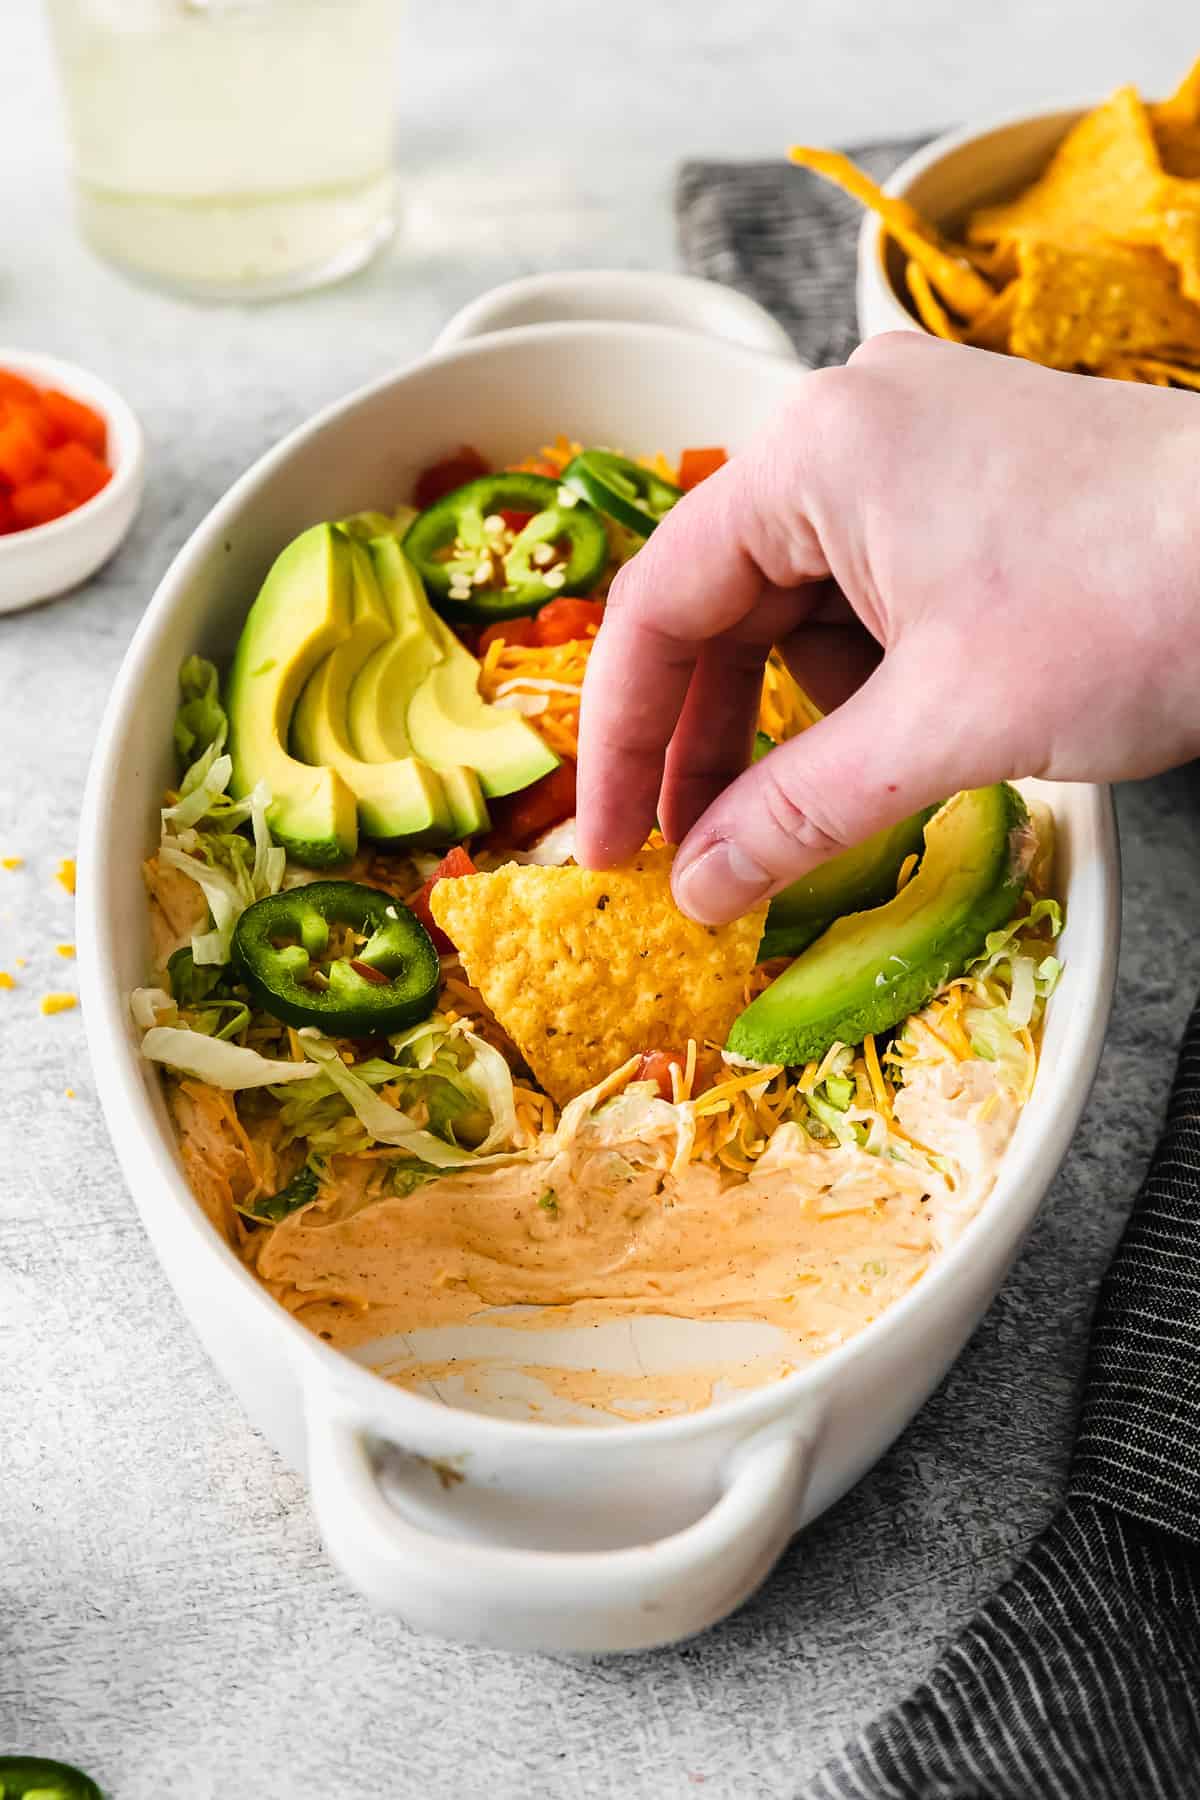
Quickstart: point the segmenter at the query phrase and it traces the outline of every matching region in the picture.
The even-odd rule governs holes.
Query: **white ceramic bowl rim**
[[[419,357],[326,407],[265,453],[223,496],[171,562],[135,634],[106,707],[88,785],[80,847],[81,984],[98,1088],[110,1121],[133,1119],[153,1159],[153,1174],[182,1200],[198,1255],[220,1264],[279,1331],[288,1332],[297,1355],[315,1360],[342,1393],[361,1396],[364,1414],[376,1417],[386,1408],[400,1436],[404,1418],[447,1417],[443,1402],[394,1386],[313,1335],[274,1300],[212,1228],[191,1193],[177,1159],[169,1153],[150,1110],[146,1069],[129,1040],[128,1000],[100,964],[100,950],[113,925],[95,901],[109,815],[120,803],[112,779],[122,743],[116,730],[154,670],[159,646],[178,585],[256,488],[310,438],[415,367],[477,359],[501,341],[636,342],[664,346],[695,338],[675,326],[573,322],[524,326]],[[917,1285],[843,1345],[777,1382],[722,1403],[721,1417],[748,1429],[778,1410],[782,1401],[810,1396],[889,1338],[901,1339],[913,1314],[934,1310],[938,1296],[955,1282],[963,1265],[1004,1233],[1002,1213],[993,1196]],[[475,1442],[514,1446],[599,1442],[614,1447],[651,1440],[666,1447],[706,1432],[710,1412],[704,1409],[682,1416],[621,1426],[552,1424],[470,1413],[470,1432]],[[1112,990],[1105,982],[1077,1000],[1061,1055],[1064,1088],[1088,1090],[1100,1057]],[[1034,1161],[1058,1167],[1074,1132],[1076,1108],[1067,1104],[1040,1137],[1016,1137],[1005,1156],[1000,1178],[1014,1190],[1037,1177]],[[1095,788],[1093,819],[1100,856],[1116,868],[1116,841],[1111,796],[1106,788]],[[1114,961],[1120,911],[1114,884],[1109,884],[1097,933]],[[747,367],[779,366],[779,357],[726,342],[719,347],[723,361]],[[1055,1071],[1045,1070],[1038,1078],[1054,1080]]]

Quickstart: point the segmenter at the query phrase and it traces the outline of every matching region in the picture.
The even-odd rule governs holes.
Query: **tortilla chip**
[[[1006,353],[1010,347],[1010,331],[1016,307],[1019,281],[1015,279],[1010,281],[988,306],[972,320],[963,335],[963,341],[971,346]]]
[[[953,342],[962,342],[960,333],[935,293],[923,266],[913,259],[909,259],[906,268],[906,280],[911,297],[918,316],[927,329],[934,335]]]
[[[1143,379],[1139,371],[1140,364],[1133,358],[1116,358],[1109,362],[1101,365],[1093,372],[1099,377],[1109,379],[1132,382],[1139,382]]]
[[[1200,391],[1200,369],[1160,359],[1141,358],[1133,360],[1132,365],[1135,372],[1133,378],[1151,382],[1157,385],[1174,385]]]
[[[968,252],[971,262],[996,289],[1000,290],[1016,279],[1018,272],[1017,241],[1012,240],[988,246],[970,246]]]
[[[644,849],[629,867],[613,871],[508,864],[495,871],[438,882],[429,896],[433,917],[457,946],[468,976],[547,1092],[561,1104],[598,1082],[634,1054],[657,1049],[684,1049],[689,1038],[723,1043],[742,1004],[743,985],[753,967],[765,919],[765,906],[728,926],[708,927],[693,922],[676,909],[669,886],[672,849]]]
[[[879,216],[906,256],[920,264],[944,300],[966,318],[983,309],[992,297],[992,289],[961,251],[947,241],[905,201],[884,193],[867,175],[841,153],[794,145],[789,152],[791,161],[818,174],[837,185]]]
[[[1147,224],[1142,238],[1131,240],[1155,244],[1178,270],[1181,291],[1190,300],[1200,303],[1200,183],[1164,180],[1160,197],[1160,212]]]
[[[1176,269],[1156,250],[1112,244],[1083,248],[1065,247],[1034,239],[1021,244],[1021,271],[1010,337],[1012,352],[1055,368],[1099,368],[1126,354],[1181,354],[1181,360],[1200,360],[1200,309],[1181,295]]]
[[[1200,61],[1198,59],[1171,98],[1148,108],[1151,125],[1162,168],[1171,176],[1193,179],[1200,176]]]
[[[1162,173],[1147,114],[1135,88],[1126,85],[1082,119],[1066,135],[1041,177],[1008,203],[979,209],[968,219],[966,236],[971,243],[996,243],[1033,238],[1080,244],[1105,239],[1127,240],[1129,233],[1145,231],[1147,220],[1155,216]]]

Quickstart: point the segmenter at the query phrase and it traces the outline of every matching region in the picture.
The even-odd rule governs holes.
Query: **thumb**
[[[819,865],[919,809],[965,786],[981,785],[1005,772],[988,767],[988,752],[971,731],[967,717],[957,729],[950,706],[941,705],[930,690],[927,667],[923,682],[904,667],[908,660],[894,651],[852,697],[828,716],[750,767],[712,804],[686,836],[675,861],[672,884],[679,908],[702,923],[721,924],[739,916]]]

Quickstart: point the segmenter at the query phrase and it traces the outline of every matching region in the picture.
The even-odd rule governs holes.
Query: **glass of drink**
[[[98,252],[130,271],[196,296],[224,299],[273,297],[338,279],[361,266],[392,231],[395,199],[392,160],[395,48],[399,0],[48,0],[71,137],[78,208],[83,231]]]

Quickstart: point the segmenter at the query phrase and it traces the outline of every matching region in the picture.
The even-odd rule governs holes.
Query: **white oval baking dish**
[[[611,320],[612,288],[596,293],[597,320],[579,319],[579,279],[571,287],[573,322],[534,323],[459,342],[332,406],[264,456],[219,502],[170,566],[137,632],[112,693],[90,772],[80,843],[78,937],[87,1027],[99,1092],[125,1176],[164,1269],[197,1332],[252,1419],[291,1464],[307,1471],[326,1547],[353,1584],[419,1629],[511,1649],[625,1652],[698,1632],[736,1607],[764,1577],[792,1533],[827,1507],[879,1457],[942,1377],[996,1293],[1072,1137],[1094,1075],[1113,989],[1118,931],[1118,862],[1109,793],[1080,785],[1054,788],[1068,920],[1062,947],[1067,971],[1049,1007],[1041,1071],[992,1195],[958,1242],[906,1297],[836,1353],[770,1387],[741,1392],[696,1414],[650,1423],[569,1427],[450,1405],[398,1388],[313,1337],[269,1298],[207,1224],[184,1182],[155,1071],[139,1059],[125,996],[146,977],[148,948],[140,860],[156,842],[157,808],[170,776],[176,668],[191,650],[228,655],[250,598],[282,543],[312,522],[401,497],[428,458],[466,437],[498,459],[565,429],[583,439],[650,447],[744,443],[804,380],[797,364],[779,355],[778,327],[764,319],[757,349],[728,341],[754,331],[743,300],[720,342],[683,328],[628,323],[629,281],[620,284],[621,321]],[[536,303],[552,316],[555,294],[541,281]],[[661,313],[664,290],[656,277],[650,303]],[[712,326],[711,295],[697,324]]]

